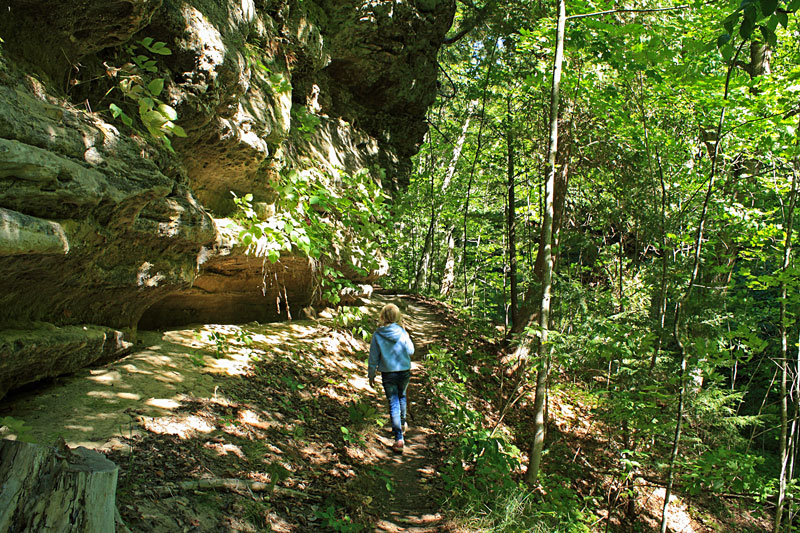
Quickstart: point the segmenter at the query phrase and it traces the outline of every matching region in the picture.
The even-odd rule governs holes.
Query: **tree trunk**
[[[435,229],[436,216],[432,210],[429,227],[426,234],[424,243],[416,273],[412,287],[412,292],[418,293],[421,287],[425,286],[425,281],[428,275],[431,258],[431,251]]]
[[[773,533],[780,533],[781,522],[784,509],[789,459],[792,446],[790,441],[792,435],[789,431],[788,404],[788,359],[789,361],[787,322],[787,288],[783,276],[780,285],[781,292],[780,309],[781,362],[780,403],[780,431],[779,446],[781,462],[779,477],[779,487],[773,529]],[[797,186],[797,172],[794,172],[788,210],[786,217],[786,231],[781,272],[785,274],[789,267],[792,250],[792,236]]]
[[[793,412],[790,435],[794,446],[790,451],[790,458],[787,478],[789,482],[795,479],[795,466],[800,449],[797,445],[800,440],[800,410],[800,378],[800,345],[800,338],[798,338],[795,361],[794,376],[791,395],[793,407]],[[794,512],[795,499],[790,499],[786,511],[790,519],[789,523],[791,528],[791,517],[796,513]]]
[[[8,440],[0,440],[0,531],[16,532],[31,531],[99,533],[115,531],[115,494],[119,468],[100,453],[81,447],[71,450],[63,444],[53,447]]]
[[[554,199],[554,188],[556,173],[556,159],[558,148],[558,121],[560,97],[560,83],[563,59],[565,23],[566,19],[565,0],[559,0],[557,30],[551,96],[550,121],[550,139],[547,168],[547,178],[545,194],[545,207],[543,221],[543,233],[544,240],[542,249],[544,266],[542,281],[542,294],[539,317],[538,353],[540,365],[537,375],[534,403],[534,435],[526,477],[526,481],[532,485],[537,482],[541,462],[545,433],[545,406],[547,375],[549,369],[547,353],[550,349],[547,343],[548,335],[553,259],[551,249],[553,231]],[[521,346],[529,346],[537,336],[528,333]]]
[[[660,222],[660,237],[662,258],[660,283],[658,305],[659,332],[655,349],[653,351],[648,371],[648,375],[652,375],[654,369],[665,339],[666,333],[667,293],[668,257],[668,253],[666,217],[667,194],[660,154],[657,149],[659,176],[661,191]]]
[[[455,273],[455,251],[454,229],[452,226],[449,230],[447,240],[447,249],[443,275],[440,290],[440,296],[447,297],[454,287]]]
[[[569,165],[571,144],[568,135],[558,140],[559,151],[556,155],[553,191],[553,202],[552,225],[550,232],[550,253],[555,264],[554,248],[558,245],[559,232],[562,222],[569,182]],[[537,252],[533,269],[533,278],[526,289],[524,297],[519,309],[516,327],[512,328],[511,333],[520,333],[529,322],[538,320],[538,304],[541,300],[541,289],[544,267],[544,223],[540,232]]]
[[[467,252],[468,232],[468,218],[470,206],[472,186],[475,174],[477,162],[481,152],[483,144],[483,135],[482,135],[486,120],[486,113],[485,113],[489,82],[494,64],[493,58],[496,51],[499,39],[495,39],[489,57],[489,62],[484,83],[481,101],[480,124],[478,130],[477,139],[474,156],[472,162],[467,186],[466,195],[464,199],[463,218],[462,261],[462,272],[464,283],[464,301],[466,306],[469,299]],[[471,317],[471,304],[468,308]]]
[[[510,319],[512,328],[516,327],[518,320],[517,314],[518,308],[517,267],[516,236],[515,181],[515,165],[514,138],[512,129],[513,121],[510,112],[511,103],[509,100],[509,122],[507,134],[507,148],[508,156],[507,175],[508,193],[507,222],[508,244],[509,270],[510,292]]]

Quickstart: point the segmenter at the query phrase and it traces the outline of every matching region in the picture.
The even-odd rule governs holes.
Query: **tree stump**
[[[63,441],[51,447],[10,440],[0,440],[0,532],[64,532],[113,533],[115,529],[115,493],[119,467],[99,453],[82,447],[70,450]]]

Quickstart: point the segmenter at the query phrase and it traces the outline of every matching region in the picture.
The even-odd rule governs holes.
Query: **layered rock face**
[[[275,264],[245,255],[240,247],[223,237],[216,219],[235,211],[231,193],[251,195],[264,205],[276,202],[275,184],[286,169],[300,166],[349,172],[369,169],[388,191],[403,184],[426,128],[424,116],[436,93],[436,53],[454,13],[454,0],[302,0],[141,0],[58,2],[51,0],[0,0],[0,233],[0,393],[32,381],[70,371],[101,358],[118,356],[130,347],[140,322],[150,328],[190,323],[285,319],[313,301],[317,266],[300,254],[285,254]],[[186,137],[171,136],[173,152],[147,132],[137,112],[144,96],[154,96],[173,110]],[[157,79],[153,94],[126,96],[120,86],[136,71],[142,87]],[[111,103],[133,118],[130,125],[112,117]],[[155,53],[140,42],[164,42],[171,53]],[[153,61],[146,70],[130,69],[143,56]]]

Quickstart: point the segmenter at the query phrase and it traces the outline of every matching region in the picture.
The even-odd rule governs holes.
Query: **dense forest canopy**
[[[411,187],[396,205],[391,264],[393,284],[452,301],[467,315],[503,330],[511,347],[503,363],[525,375],[518,388],[535,387],[537,394],[581,375],[598,401],[597,413],[622,435],[618,467],[624,480],[642,469],[658,473],[670,491],[676,482],[688,492],[739,493],[777,504],[776,531],[792,522],[784,516],[787,494],[793,494],[799,394],[797,232],[793,230],[800,159],[800,30],[796,1],[691,2],[685,4],[564,1],[555,4],[490,0],[484,3],[462,2],[449,45],[440,53],[440,97],[429,113],[430,132],[417,158]],[[540,320],[549,298],[553,294],[549,320]],[[538,428],[532,427],[526,447],[537,440]],[[555,60],[563,38],[563,60]],[[531,461],[543,451],[531,448]]]

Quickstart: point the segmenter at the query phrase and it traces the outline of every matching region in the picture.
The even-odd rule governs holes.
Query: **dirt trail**
[[[142,332],[136,351],[122,360],[56,379],[52,383],[6,397],[0,405],[0,415],[23,420],[30,426],[29,437],[48,445],[61,435],[70,446],[84,446],[104,451],[121,466],[118,499],[121,514],[132,531],[156,532],[193,531],[325,531],[330,529],[318,515],[330,502],[370,523],[369,530],[388,532],[413,531],[420,533],[451,530],[438,511],[440,480],[436,470],[438,452],[432,408],[422,359],[443,332],[442,320],[432,306],[409,297],[377,295],[363,308],[372,318],[387,301],[398,304],[405,313],[405,325],[416,347],[409,390],[409,428],[404,455],[391,453],[392,436],[387,427],[362,429],[363,443],[343,442],[340,427],[353,426],[347,407],[362,401],[376,408],[382,417],[388,415],[381,385],[369,388],[364,363],[369,346],[333,325],[332,318],[276,324],[212,325],[162,332]],[[252,494],[180,494],[166,499],[141,496],[168,483],[207,478],[237,478],[255,481],[272,479],[272,468],[280,462],[289,468],[289,477],[279,483],[296,496],[257,497]],[[390,473],[392,490],[383,489],[384,480],[370,478],[379,467]],[[224,336],[224,354],[215,353],[214,333]],[[253,337],[251,345],[240,341],[244,330]]]
[[[406,297],[391,299],[401,307],[405,316],[404,325],[416,346],[412,364],[412,379],[408,391],[409,405],[408,409],[409,430],[405,437],[406,447],[403,455],[393,455],[389,449],[394,439],[388,432],[378,438],[383,447],[382,456],[393,468],[396,482],[396,488],[390,502],[387,516],[377,523],[375,531],[386,532],[408,531],[422,533],[447,530],[436,503],[435,485],[438,474],[434,468],[433,431],[431,427],[431,414],[426,409],[425,398],[429,398],[427,375],[421,361],[431,345],[436,344],[443,329],[438,316],[429,306]],[[384,303],[385,298],[376,298],[376,303]]]

